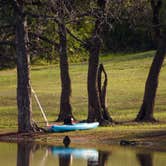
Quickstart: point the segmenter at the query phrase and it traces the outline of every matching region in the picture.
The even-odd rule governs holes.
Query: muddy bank
[[[122,145],[123,146],[128,146],[141,147],[153,149],[161,151],[166,151],[166,130],[162,129],[162,130],[157,129],[157,130],[135,130],[137,129],[131,130],[108,130],[108,128],[103,128],[103,129],[84,131],[65,132],[63,133],[45,133],[41,132],[35,133],[16,133],[18,132],[2,133],[0,135],[0,141],[5,142],[35,142],[43,144],[57,145],[61,145],[63,141],[63,138],[67,135],[69,136],[71,140],[71,144],[77,144],[81,146],[88,145],[108,145],[114,144],[119,145],[122,140],[128,141],[127,143]],[[135,142],[134,144],[130,144],[130,142]]]

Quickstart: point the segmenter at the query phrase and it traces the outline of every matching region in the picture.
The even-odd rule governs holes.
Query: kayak
[[[51,131],[54,132],[62,132],[69,131],[82,130],[86,130],[95,128],[99,126],[99,123],[98,122],[94,122],[92,123],[78,123],[70,125],[52,125],[50,128]]]

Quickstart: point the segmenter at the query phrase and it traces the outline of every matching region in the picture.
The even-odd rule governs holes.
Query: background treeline
[[[136,13],[132,5],[131,10],[129,10],[129,6],[125,7],[128,9],[128,13],[123,11],[125,14],[123,18],[118,21],[117,20],[111,20],[113,26],[105,27],[105,32],[103,36],[102,53],[127,52],[136,52],[146,50],[154,49],[153,36],[150,31],[148,26],[151,21],[151,10],[145,2],[138,10],[142,10],[142,14],[136,15],[137,11]],[[32,17],[28,17],[28,28],[30,41],[29,45],[31,58],[31,63],[40,63],[44,62],[53,63],[57,63],[59,60],[58,54],[54,46],[46,42],[39,40],[36,36],[41,34],[51,41],[55,41],[58,38],[56,30],[57,28],[53,22],[48,20],[42,20],[38,21]],[[9,30],[7,25],[4,23],[9,22],[14,23],[14,18],[12,19],[13,12],[9,5],[5,6],[5,1],[1,0],[2,1],[0,9],[0,36],[1,40],[9,40],[13,37],[10,28],[10,33],[6,34]],[[69,62],[75,62],[86,61],[88,57],[85,49],[81,46],[79,42],[75,42],[71,36],[68,36],[68,44]],[[16,58],[13,46],[7,46],[0,45],[0,69],[14,67]],[[89,18],[83,17],[85,18],[74,24],[69,25],[72,32],[81,39],[86,39],[91,32],[93,25]],[[29,4],[28,9],[30,11],[38,11],[44,14],[49,12],[42,8]],[[77,9],[79,5],[83,11],[87,3],[81,3],[81,1],[77,1]],[[115,6],[115,10],[118,14],[120,13],[123,15],[122,11],[119,11]],[[32,36],[31,32],[35,32]],[[6,29],[3,28],[6,26]],[[135,19],[132,18],[135,17]]]

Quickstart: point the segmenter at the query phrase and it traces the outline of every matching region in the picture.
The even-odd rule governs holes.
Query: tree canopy
[[[150,30],[151,20],[151,11],[149,3],[147,0],[136,1],[132,0],[116,1],[111,1],[107,0],[107,20],[108,24],[105,26],[105,30],[103,36],[102,49],[100,50],[104,53],[105,52],[134,52],[144,50],[154,49],[153,36]],[[31,60],[32,64],[37,60],[44,60],[48,62],[55,63],[59,62],[59,56],[57,51],[56,44],[58,40],[58,27],[56,23],[57,16],[55,12],[53,12],[53,5],[56,9],[56,1],[48,1],[46,0],[42,1],[38,0],[28,1],[24,0],[24,12],[27,16],[29,39],[29,48]],[[87,60],[87,54],[86,50],[82,47],[82,43],[75,39],[78,38],[81,40],[86,40],[89,38],[94,26],[94,18],[98,16],[97,8],[95,0],[87,0],[82,3],[82,1],[76,0],[71,0],[69,1],[65,1],[67,7],[65,17],[66,25],[69,31],[68,32],[67,38],[69,42],[68,47],[69,61],[83,61]],[[14,39],[14,32],[13,27],[15,23],[15,20],[13,12],[13,5],[12,0],[6,0],[8,1],[1,0],[0,13],[0,41],[1,45],[0,46],[4,51],[0,51],[0,55],[7,64],[3,63],[0,67],[13,67],[13,59],[15,59],[15,53],[13,49],[12,42]],[[162,24],[165,24],[164,18],[165,14],[164,7],[163,7],[161,16]],[[5,44],[11,44],[7,47],[4,47]]]

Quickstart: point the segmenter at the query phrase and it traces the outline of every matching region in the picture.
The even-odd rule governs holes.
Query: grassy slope
[[[102,61],[106,69],[108,76],[109,80],[108,85],[108,101],[109,109],[110,113],[114,120],[119,121],[131,120],[135,118],[138,111],[140,107],[143,95],[144,90],[144,86],[154,53],[152,50],[148,52],[126,55],[106,55],[101,57],[101,61]],[[33,87],[36,92],[45,111],[49,120],[52,121],[56,119],[59,111],[60,85],[59,69],[59,65],[49,66],[33,66],[31,70],[31,82]],[[10,70],[0,71],[0,127],[0,131],[2,131],[6,128],[12,130],[16,128],[17,122],[16,90],[16,69]],[[87,90],[86,86],[87,78],[87,64],[72,64],[70,67],[70,71],[72,83],[72,97],[71,101],[73,108],[73,112],[77,119],[81,120],[87,118]],[[160,80],[157,95],[155,109],[155,116],[157,119],[166,121],[166,83],[165,85],[166,77],[166,68],[164,63],[160,76]],[[35,102],[33,97],[33,117],[35,121],[40,122],[44,122],[40,112],[38,107]],[[159,124],[158,128],[162,127]]]

